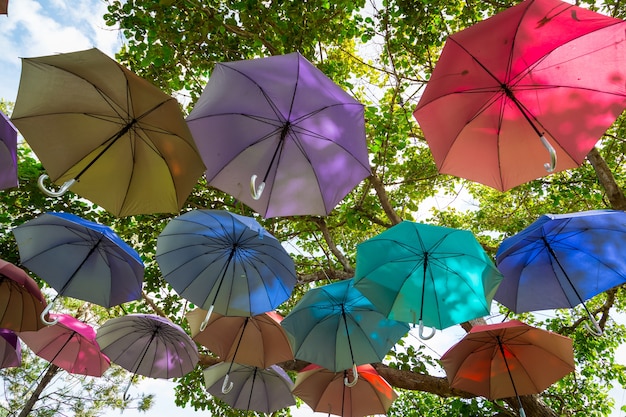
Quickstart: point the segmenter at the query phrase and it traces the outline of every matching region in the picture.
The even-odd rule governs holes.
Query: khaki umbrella
[[[23,59],[21,79],[12,120],[45,167],[47,175],[40,177],[39,185],[49,196],[60,196],[69,189],[119,217],[137,214],[164,213],[178,212],[205,169],[184,119],[177,101],[95,48],[88,50],[42,57]],[[62,184],[60,191],[49,191],[43,183],[48,176],[54,183]]]
[[[47,305],[47,303],[36,282],[22,269],[10,263],[0,259],[0,328],[4,328],[12,330],[16,332],[31,331],[36,331],[47,326],[39,319]]]

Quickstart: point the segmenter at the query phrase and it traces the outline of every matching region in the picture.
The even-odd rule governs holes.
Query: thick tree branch
[[[389,198],[382,182],[373,172],[368,178],[370,182],[375,190],[383,209],[390,220],[394,225],[399,223],[403,221],[403,220],[395,211],[390,203]]]
[[[347,258],[343,254],[336,246],[325,221],[323,218],[313,218],[313,221],[321,232],[327,245],[331,252],[337,259],[343,267],[345,272],[352,274],[354,273],[354,269]]]
[[[587,158],[592,165],[601,184],[605,191],[610,203],[612,209],[626,211],[626,197],[618,185],[611,171],[606,162],[597,149],[594,148],[588,153]]]

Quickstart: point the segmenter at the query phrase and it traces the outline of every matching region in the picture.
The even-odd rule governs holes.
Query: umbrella
[[[226,316],[216,313],[212,314],[204,331],[200,331],[200,326],[206,315],[206,310],[197,308],[186,314],[191,330],[192,339],[208,348],[212,352],[226,362],[234,362],[258,367],[264,369],[273,364],[289,361],[294,359],[292,350],[285,332],[281,324],[282,318],[277,312],[268,312],[258,315],[245,317],[239,316]]]
[[[389,383],[383,378],[378,373],[369,363],[357,367],[360,377],[357,383],[352,387],[347,387],[344,382],[350,371],[334,372],[314,364],[310,364],[298,373],[292,393],[307,403],[315,412],[320,412],[347,417],[358,417],[382,414],[386,414],[397,395]]]
[[[19,186],[18,185],[17,166],[17,131],[15,127],[4,113],[0,110],[0,189],[5,189]],[[0,14],[2,11],[2,7],[0,4]]]
[[[187,119],[188,124],[207,168],[206,175],[209,184],[233,196],[265,217],[300,215],[326,215],[363,179],[371,174],[366,144],[363,106],[322,73],[298,52],[258,59],[216,64],[206,87]]]
[[[623,20],[605,16],[559,0],[527,0],[492,17],[448,37],[438,62],[414,112],[431,150],[440,172],[463,177],[503,191],[554,172],[579,166],[598,140],[626,107],[626,92],[622,83],[626,76],[626,41],[625,24]]]
[[[71,373],[76,374],[100,377],[110,366],[109,358],[102,352],[96,340],[96,331],[89,325],[67,314],[50,314],[50,318],[54,319],[56,324],[45,327],[37,331],[20,332],[19,336],[32,351],[37,355],[55,365]]]
[[[1,0],[0,3],[0,14],[8,14],[8,0]]]
[[[106,226],[83,219],[78,216],[68,213],[48,212],[13,229],[19,251],[22,264],[43,279],[61,295],[92,302],[105,307],[110,307],[140,298],[143,280],[144,266],[139,254],[117,236],[113,230]]]
[[[297,279],[294,262],[278,240],[262,228],[254,219],[219,210],[195,210],[183,214],[170,221],[159,236],[157,242],[156,259],[164,278],[180,296],[209,311],[204,326],[213,310],[221,314],[231,316],[244,316],[257,315],[274,309],[289,298]]]
[[[295,405],[295,399],[292,394],[293,383],[287,374],[280,367],[273,365],[266,369],[240,364],[234,364],[231,371],[229,363],[221,362],[204,370],[205,384],[208,392],[220,399],[234,408],[249,411],[255,411],[269,414],[281,409]],[[229,373],[234,383],[237,388],[223,393],[223,388],[225,384],[225,376]]]
[[[624,258],[626,251],[626,213],[618,210],[593,210],[566,214],[547,214],[542,216],[518,234],[503,240],[496,254],[497,266],[505,277],[493,298],[517,313],[548,309],[571,308],[602,292],[622,284],[626,283],[626,262]],[[601,330],[592,314],[587,310],[590,319],[595,327],[595,331],[600,334]]]
[[[378,309],[392,319],[420,324],[420,335],[424,338],[433,337],[423,335],[423,325],[441,329],[489,314],[492,297],[502,277],[476,239],[470,231],[404,221],[377,235],[357,245],[355,285]]]
[[[474,326],[467,335],[444,354],[441,360],[451,386],[478,395],[493,399],[506,398],[516,396],[520,406],[520,415],[525,416],[519,396],[540,393],[552,384],[574,370],[573,343],[571,339],[561,335],[529,326],[517,320],[512,320],[507,322],[496,324]]]
[[[95,48],[88,50],[41,57],[23,59],[22,74],[12,119],[49,174],[40,177],[40,186],[48,195],[59,196],[69,189],[97,204],[117,216],[179,211],[204,170],[204,166],[198,153],[177,101]],[[49,176],[52,181],[63,185],[58,192],[45,189],[44,181]]]
[[[197,348],[192,339],[177,325],[162,317],[148,314],[127,314],[129,315],[109,319],[98,329],[96,338],[103,352],[116,364],[133,373],[133,379],[137,374],[153,378],[169,379],[183,376],[192,371],[199,359]],[[125,391],[131,387],[132,378]]]
[[[16,333],[8,329],[0,328],[0,368],[17,367],[21,366],[21,345],[17,336]]]
[[[24,270],[10,263],[0,259],[0,328],[4,328],[12,330],[16,332],[27,331],[35,331],[45,326],[39,318],[42,314],[47,305],[46,301],[37,284]]]
[[[282,325],[291,341],[295,358],[311,362],[333,371],[339,371],[353,367],[354,379],[350,384],[356,383],[358,376],[357,365],[382,361],[391,348],[410,330],[408,324],[388,319],[374,307],[370,301],[353,286],[353,279],[348,279],[308,290],[283,321]]]

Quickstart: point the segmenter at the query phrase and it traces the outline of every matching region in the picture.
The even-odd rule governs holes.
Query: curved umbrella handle
[[[543,134],[539,137],[543,145],[548,151],[550,155],[550,162],[544,164],[544,168],[545,168],[547,172],[551,173],[555,170],[557,161],[557,157],[556,152],[554,148],[548,141]]]
[[[42,322],[47,325],[49,326],[54,325],[58,322],[58,318],[56,318],[52,321],[48,321],[45,316],[47,315],[52,308],[53,307],[53,303],[49,303],[42,312],[40,316]]]
[[[250,189],[251,195],[254,200],[258,200],[260,199],[262,194],[265,187],[265,182],[261,182],[257,188],[256,183],[257,175],[255,174],[251,176],[250,185]]]
[[[519,411],[519,413],[520,417],[526,417],[525,411],[524,408],[520,408]]]
[[[44,181],[50,177],[46,174],[42,174],[38,180],[38,185],[42,192],[49,196],[54,197],[60,197],[66,193],[69,189],[76,181],[76,179],[72,179],[65,182],[58,191],[54,191],[48,188],[44,185]]]
[[[214,305],[211,305],[208,310],[206,315],[203,321],[200,326],[200,330],[201,332],[205,330],[208,324],[210,318],[212,314],[214,307]]]
[[[221,392],[224,394],[228,394],[232,389],[234,384],[231,381],[229,385],[229,374],[226,374],[222,385]]]
[[[428,335],[425,335],[424,333],[424,329],[425,327],[422,320],[420,318],[419,323],[419,335],[420,339],[424,340],[428,340],[435,336],[436,330],[436,328],[432,328],[432,332]]]
[[[349,382],[348,379],[347,374],[344,378],[344,385],[351,388],[357,384],[359,376],[356,364],[353,364],[352,370],[353,372],[353,381]]]
[[[600,327],[593,314],[589,313],[589,318],[593,325],[593,329],[587,322],[583,323],[584,328],[590,333],[595,336],[599,336],[598,337],[603,335],[603,331],[601,327]]]

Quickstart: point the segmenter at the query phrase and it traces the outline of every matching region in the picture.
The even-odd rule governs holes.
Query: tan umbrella
[[[178,212],[205,169],[184,119],[177,101],[95,48],[88,50],[42,57],[23,59],[21,79],[12,120],[38,157],[48,173],[40,178],[40,187],[50,196],[59,196],[69,189],[119,217],[137,214],[164,213]],[[48,175],[54,183],[63,184],[59,191],[47,190],[43,184]]]
[[[16,332],[31,331],[36,331],[47,326],[40,320],[40,316],[44,310],[47,304],[36,282],[22,269],[10,263],[0,259],[0,328],[4,328],[12,330]]]

